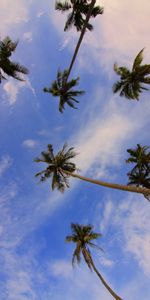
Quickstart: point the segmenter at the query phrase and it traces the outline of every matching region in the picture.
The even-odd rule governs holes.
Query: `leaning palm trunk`
[[[75,49],[75,51],[69,67],[68,70],[68,75],[66,81],[67,81],[71,71],[77,55],[78,51],[82,41],[84,35],[86,30],[87,25],[89,20],[94,6],[96,2],[96,0],[92,0],[90,5],[89,10],[86,17],[84,25],[79,38],[77,45]]]
[[[100,279],[103,284],[112,296],[117,300],[121,300],[123,299],[119,297],[111,288],[106,282],[102,276],[98,271],[94,264],[93,259],[92,261],[92,257],[90,263],[93,269]]]
[[[98,185],[114,189],[126,191],[130,192],[139,193],[145,195],[150,195],[150,189],[139,187],[134,186],[120,185],[122,184],[109,183],[98,180],[96,180],[79,175],[75,173],[73,173],[66,171],[63,170],[63,173],[70,176],[83,180],[87,182],[93,183]]]

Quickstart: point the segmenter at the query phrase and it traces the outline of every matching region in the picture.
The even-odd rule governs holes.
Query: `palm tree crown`
[[[101,250],[103,249],[99,247],[92,242],[92,241],[97,239],[97,238],[101,237],[101,233],[95,233],[93,230],[93,226],[89,225],[86,226],[72,223],[71,226],[72,231],[72,235],[67,236],[66,239],[67,242],[73,242],[76,244],[75,249],[73,253],[72,263],[74,267],[75,260],[79,264],[81,259],[81,253],[88,267],[95,272],[101,281],[113,297],[118,300],[122,300],[121,299],[111,288],[106,282],[102,276],[97,269],[93,261],[89,247],[96,247]]]
[[[73,267],[76,260],[77,263],[80,263],[81,257],[81,252],[89,268],[92,269],[92,267],[91,263],[88,259],[90,252],[89,247],[99,247],[91,242],[95,239],[102,236],[100,235],[102,234],[93,232],[93,226],[89,225],[86,226],[72,223],[71,226],[72,231],[72,235],[66,237],[66,241],[69,242],[74,242],[76,245],[73,255],[72,261]]]
[[[142,49],[138,54],[135,59],[133,63],[132,69],[131,71],[127,68],[124,66],[119,68],[117,64],[114,64],[114,70],[116,74],[120,76],[120,81],[117,81],[113,86],[113,92],[116,93],[120,91],[120,96],[124,96],[128,99],[139,100],[140,93],[144,90],[148,90],[145,86],[145,84],[150,84],[150,77],[147,75],[150,75],[150,64],[141,65],[141,64],[143,60],[143,53],[144,49]]]
[[[14,78],[21,81],[25,81],[24,80],[23,78],[19,76],[19,73],[26,74],[28,74],[28,69],[16,62],[12,62],[10,59],[10,57],[15,50],[18,44],[18,41],[13,42],[8,36],[1,41],[0,42],[0,84],[2,80],[2,79],[6,79],[5,76],[5,74]]]
[[[127,184],[134,184],[137,186],[141,186],[150,189],[150,154],[149,147],[147,146],[143,146],[143,147],[139,144],[136,145],[138,146],[134,149],[128,149],[127,151],[130,155],[130,156],[126,161],[127,163],[131,163],[135,164],[132,170],[127,174],[129,178],[129,183]]]
[[[46,92],[50,93],[55,97],[60,97],[59,106],[59,111],[62,113],[65,108],[65,104],[67,104],[71,107],[75,109],[77,108],[74,106],[74,102],[77,103],[79,103],[79,101],[75,99],[76,96],[83,95],[84,93],[84,91],[80,91],[72,89],[74,87],[79,84],[79,77],[78,77],[67,82],[68,74],[68,70],[64,70],[63,72],[59,71],[57,73],[57,80],[53,81],[51,87],[49,88],[44,88],[43,91]]]
[[[74,163],[70,162],[70,159],[75,158],[76,154],[73,149],[75,149],[72,147],[67,150],[67,144],[64,145],[61,151],[59,151],[54,157],[53,148],[51,144],[49,144],[46,151],[41,152],[41,157],[36,159],[35,161],[38,162],[43,162],[48,164],[48,167],[44,170],[36,174],[36,176],[40,176],[40,180],[43,182],[47,179],[51,177],[52,177],[52,189],[53,191],[56,187],[59,191],[64,192],[65,188],[69,188],[68,177],[70,177],[62,172],[64,171],[68,171],[71,173],[75,171],[76,167]]]
[[[85,21],[86,16],[88,12],[90,4],[91,1],[87,0],[69,0],[71,1],[66,1],[63,3],[59,1],[56,2],[55,9],[64,12],[69,10],[72,9],[71,13],[69,13],[66,24],[65,23],[64,31],[65,31],[71,28],[73,24],[75,26],[77,31],[81,31],[83,28]],[[91,13],[91,17],[95,17],[100,14],[103,14],[104,9],[102,7],[98,6],[94,6]],[[88,30],[92,31],[93,27],[89,22],[87,25]]]

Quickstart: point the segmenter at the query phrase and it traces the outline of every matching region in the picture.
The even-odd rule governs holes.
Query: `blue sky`
[[[95,274],[89,271],[84,262],[72,269],[71,260],[74,246],[65,243],[65,238],[70,232],[70,223],[93,224],[96,232],[101,232],[102,236],[97,243],[104,249],[104,253],[97,251],[92,252],[97,267],[107,281],[122,298],[126,300],[150,299],[150,258],[149,254],[150,242],[150,206],[147,200],[140,195],[103,188],[74,179],[70,180],[70,189],[62,195],[58,191],[52,192],[50,182],[41,185],[34,176],[38,171],[42,169],[42,165],[35,164],[33,160],[46,148],[48,143],[52,143],[56,152],[60,149],[65,142],[74,147],[79,154],[75,160],[80,170],[81,174],[113,182],[126,184],[129,167],[124,163],[127,156],[126,149],[135,147],[138,142],[144,145],[149,145],[150,109],[149,92],[142,94],[139,102],[124,99],[112,94],[112,86],[117,78],[113,71],[114,62],[131,66],[133,60],[137,53],[144,47],[144,62],[149,64],[150,43],[149,39],[150,25],[149,19],[150,11],[150,0],[143,0],[141,5],[140,1],[135,0],[129,1],[109,0],[98,1],[105,9],[104,14],[93,21],[94,31],[86,33],[70,78],[80,76],[80,83],[79,88],[86,91],[85,95],[79,98],[78,111],[67,107],[62,115],[58,111],[58,101],[50,95],[42,92],[44,86],[48,87],[55,78],[59,66],[62,70],[68,67],[79,35],[73,29],[64,33],[63,28],[66,16],[54,11],[54,1],[24,0],[0,0],[1,39],[8,35],[14,40],[20,39],[16,51],[12,58],[29,68],[30,72],[25,83],[21,83],[11,79],[1,84],[0,114],[0,262],[0,295],[1,300],[45,300],[49,299],[58,300],[96,300],[100,299],[111,300],[112,298],[99,281]]]

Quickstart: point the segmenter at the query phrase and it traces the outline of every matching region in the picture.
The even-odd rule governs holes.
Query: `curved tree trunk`
[[[92,0],[90,5],[89,10],[86,17],[84,25],[79,38],[77,45],[75,49],[75,51],[69,67],[68,69],[68,73],[66,81],[67,81],[71,71],[77,55],[78,51],[82,41],[84,35],[86,30],[87,25],[91,15],[92,11],[93,8],[96,2],[96,0]]]
[[[93,260],[92,259],[91,257],[91,265],[93,269],[103,284],[112,296],[117,300],[124,300],[118,296],[111,288],[106,282],[102,276],[98,271],[94,264]]]
[[[150,189],[140,187],[124,185],[113,183],[109,183],[98,180],[96,180],[79,175],[75,173],[73,173],[66,171],[62,170],[63,173],[72,177],[74,177],[83,180],[87,182],[93,183],[98,185],[110,188],[120,190],[131,192],[138,193],[145,195],[150,195]]]

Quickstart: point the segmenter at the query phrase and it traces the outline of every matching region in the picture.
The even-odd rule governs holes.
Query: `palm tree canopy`
[[[133,63],[132,69],[131,71],[127,68],[125,66],[121,67],[119,67],[115,62],[114,66],[114,70],[116,74],[120,76],[120,81],[117,81],[113,86],[113,92],[115,93],[120,92],[120,96],[124,96],[128,99],[139,100],[140,93],[144,90],[148,90],[145,86],[145,84],[150,84],[150,76],[149,78],[150,72],[150,64],[141,65],[143,64],[141,64],[143,60],[143,53],[144,49],[142,49],[138,54],[135,59]]]
[[[25,81],[24,80],[23,78],[19,76],[19,73],[26,74],[28,74],[28,69],[25,67],[16,62],[12,62],[10,59],[10,57],[15,50],[18,44],[18,41],[13,42],[10,38],[10,37],[7,36],[7,37],[0,41],[0,84],[2,79],[6,79],[5,74],[14,78],[21,81]]]
[[[69,0],[71,1],[66,1],[63,3],[59,1],[56,1],[55,8],[56,10],[60,10],[62,12],[68,11],[68,10],[72,9],[71,13],[69,13],[66,24],[65,25],[64,31],[68,30],[69,29],[74,25],[75,26],[77,31],[81,31],[83,28],[86,17],[87,14],[90,6],[91,1],[87,0]],[[95,17],[100,14],[103,14],[104,9],[103,8],[103,7],[98,6],[94,6],[91,15],[91,17]],[[93,27],[89,22],[87,25],[88,30],[92,30],[93,28]]]
[[[69,188],[68,175],[64,174],[63,171],[68,171],[72,173],[76,170],[76,166],[73,162],[69,161],[76,156],[76,154],[73,147],[67,149],[67,144],[64,144],[63,148],[54,156],[53,149],[53,145],[49,144],[46,151],[41,152],[41,157],[34,160],[37,162],[43,162],[48,164],[47,168],[40,172],[35,175],[37,177],[41,176],[40,177],[40,181],[43,182],[49,178],[52,177],[52,189],[53,191],[56,187],[59,191],[64,192],[65,188]]]
[[[89,268],[91,269],[91,264],[89,259],[90,255],[90,252],[89,247],[97,247],[102,250],[101,248],[100,248],[92,242],[94,240],[102,236],[100,235],[102,234],[93,232],[93,226],[89,225],[86,226],[72,223],[71,226],[72,231],[72,235],[67,236],[66,239],[67,242],[74,242],[76,245],[73,255],[72,262],[73,266],[76,260],[77,263],[79,263],[81,259],[81,252]]]
[[[62,73],[60,70],[58,70],[57,75],[57,79],[54,81],[52,83],[50,88],[44,88],[43,91],[46,92],[51,93],[54,97],[58,97],[60,98],[59,105],[59,111],[62,113],[65,108],[65,104],[67,104],[71,107],[75,109],[77,109],[76,108],[73,102],[78,103],[80,102],[74,97],[79,96],[84,94],[84,91],[78,90],[74,90],[73,87],[77,86],[79,83],[79,77],[76,78],[69,81],[67,81],[68,75],[68,70],[64,70]]]
[[[150,147],[146,146],[143,146],[143,147],[139,144],[136,145],[138,146],[134,149],[127,149],[127,151],[130,155],[130,157],[125,161],[128,163],[133,163],[134,165],[133,169],[127,174],[129,178],[129,183],[127,184],[134,184],[138,186],[142,186],[147,188],[150,189],[150,153],[149,149]]]

